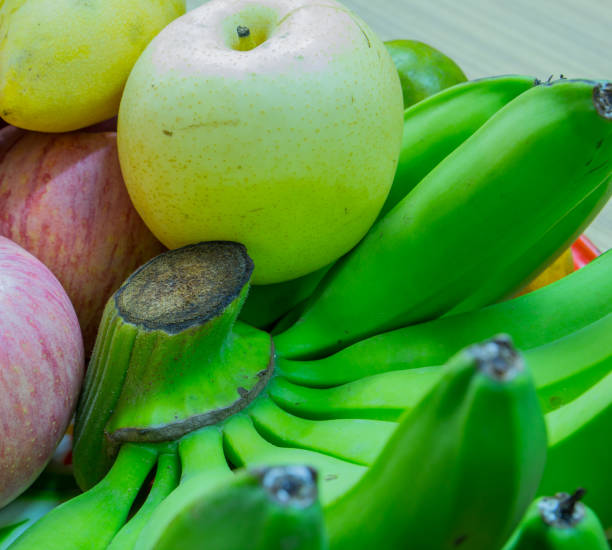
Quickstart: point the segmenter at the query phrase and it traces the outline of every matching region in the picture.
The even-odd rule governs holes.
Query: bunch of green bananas
[[[503,548],[565,548],[555,522],[541,524],[532,509],[524,516],[534,497],[585,486],[585,500],[606,527],[612,526],[612,479],[607,475],[612,453],[602,435],[612,429],[612,252],[608,252],[578,272],[536,292],[501,303],[570,244],[608,199],[612,191],[612,84],[579,80],[538,83],[527,77],[497,77],[453,86],[407,110],[402,165],[380,219],[360,243],[327,271],[284,295],[291,306],[267,311],[261,324],[268,326],[286,311],[273,335],[237,320],[246,299],[253,265],[241,244],[224,242],[200,243],[162,254],[136,271],[107,303],[76,417],[74,454],[75,476],[84,493],[54,509],[22,534],[10,548],[84,549],[243,548],[298,549],[396,548],[493,550]],[[595,520],[571,519],[571,530],[585,532],[581,549],[601,548],[602,526]],[[284,479],[272,494],[264,481],[270,471]],[[316,469],[320,508],[312,494],[313,474],[306,466]],[[278,506],[281,492],[291,505]]]

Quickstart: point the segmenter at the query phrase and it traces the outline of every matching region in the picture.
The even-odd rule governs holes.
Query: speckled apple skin
[[[54,275],[37,259],[15,243],[0,236],[0,508],[15,498],[31,484],[49,460],[68,426],[75,407],[84,371],[84,351],[78,320],[69,298]]]
[[[403,124],[402,94],[398,74],[385,47],[363,21],[332,0],[212,0],[172,22],[152,41],[135,64],[124,90],[118,121],[118,139],[120,162],[128,190],[138,211],[157,237],[170,249],[201,240],[233,240],[245,244],[255,264],[253,282],[261,285],[299,277],[333,261],[357,243],[371,225],[385,199],[393,179],[400,149]],[[249,24],[249,9],[268,10],[274,23],[267,40],[248,52],[230,48],[238,24]]]
[[[51,269],[66,290],[77,312],[82,329],[87,354],[91,351],[104,305],[109,297],[135,269],[165,249],[144,224],[131,203],[122,178],[116,150],[116,134],[112,132],[96,133],[42,134],[20,130],[19,138],[15,139],[16,128],[6,128],[0,134],[0,234],[12,239],[33,254]],[[2,137],[10,131],[12,135],[8,147],[2,147]]]

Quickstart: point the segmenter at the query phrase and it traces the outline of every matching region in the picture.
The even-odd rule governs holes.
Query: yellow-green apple
[[[116,134],[112,132],[93,133],[41,134],[9,127],[0,131],[0,234],[17,242],[48,266],[64,286],[78,314],[84,337],[86,353],[92,348],[102,310],[107,299],[135,269],[165,249],[148,229],[132,206],[121,175],[116,148]],[[2,146],[3,141],[11,146]]]
[[[80,329],[74,309],[65,291],[50,270],[28,252],[7,238],[0,238],[0,508],[12,500],[30,485],[48,462],[68,425],[75,407],[84,372],[84,352]]]
[[[370,227],[385,199],[393,178],[400,148],[403,123],[402,93],[397,71],[382,42],[364,22],[335,0],[211,0],[172,22],[152,40],[134,66],[124,90],[118,120],[118,140],[121,168],[135,207],[156,236],[170,249],[202,240],[232,240],[245,244],[255,264],[253,282],[264,285],[302,276],[330,263],[355,245]]]
[[[81,128],[109,118],[117,114],[122,89],[133,64],[150,40],[168,23],[185,12],[185,0],[99,0],[91,1],[59,0],[2,0],[0,4],[0,116],[10,123],[30,130],[60,132]]]

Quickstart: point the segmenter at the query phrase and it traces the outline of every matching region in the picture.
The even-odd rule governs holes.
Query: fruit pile
[[[468,550],[607,549],[612,526],[612,450],[606,438],[612,427],[612,250],[589,262],[576,254],[580,269],[568,275],[568,250],[612,195],[612,82],[505,75],[469,81],[453,61],[425,44],[409,41],[382,43],[366,24],[334,0],[211,0],[186,12],[184,0],[90,3],[65,0],[5,0],[0,5],[0,115],[8,124],[0,133],[0,508],[0,549],[227,550],[463,549]],[[69,473],[44,470],[75,412]]]

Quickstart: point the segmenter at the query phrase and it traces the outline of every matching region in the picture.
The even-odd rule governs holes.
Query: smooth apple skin
[[[15,243],[0,236],[0,508],[14,499],[32,483],[50,459],[69,423],[75,407],[84,372],[84,351],[78,320],[69,298],[55,276],[37,259]]]
[[[133,64],[150,40],[168,23],[185,12],[185,0],[108,0],[100,1],[50,0],[2,0],[0,4],[0,114],[7,122],[26,129],[48,132],[63,132],[78,129],[110,118],[117,114],[121,93]]]
[[[33,254],[51,269],[66,290],[74,306],[81,324],[87,355],[91,351],[104,305],[109,297],[135,269],[166,249],[145,225],[132,205],[121,175],[116,148],[116,134],[111,132],[95,133],[42,134],[7,128],[0,132],[0,234],[12,239]],[[3,135],[11,129],[11,146],[2,148]]]
[[[403,125],[403,99],[397,70],[383,44],[364,22],[334,0],[212,0],[172,22],[153,39],[134,66],[124,90],[118,121],[119,159],[128,189],[137,210],[157,237],[170,249],[203,240],[230,240],[244,243],[255,264],[253,283],[266,284],[296,278],[330,263],[356,244],[372,224],[385,199],[395,173]],[[270,30],[267,40],[248,52],[232,49],[238,24],[250,26],[253,35],[266,25]]]

